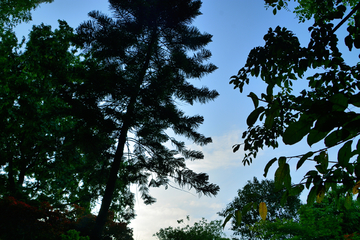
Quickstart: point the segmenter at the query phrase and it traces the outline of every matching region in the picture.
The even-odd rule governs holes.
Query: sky
[[[152,195],[157,198],[157,202],[149,206],[144,205],[135,186],[132,187],[136,198],[135,208],[137,216],[130,225],[134,232],[134,240],[141,240],[157,239],[151,236],[160,229],[170,226],[179,226],[176,220],[183,219],[190,215],[190,224],[204,217],[209,221],[218,219],[223,220],[216,214],[235,198],[238,190],[255,177],[263,179],[264,168],[268,160],[281,156],[291,156],[309,151],[305,143],[301,142],[295,146],[286,146],[282,145],[276,150],[264,149],[250,166],[243,166],[241,161],[244,155],[241,149],[236,153],[232,153],[232,146],[237,143],[241,143],[241,133],[247,129],[246,118],[254,107],[251,99],[247,96],[249,92],[261,93],[265,90],[265,86],[260,79],[251,79],[250,85],[246,86],[243,93],[229,85],[229,78],[237,73],[244,64],[251,49],[255,47],[264,45],[263,37],[270,27],[274,28],[279,25],[293,31],[303,46],[307,45],[309,37],[308,28],[313,22],[299,24],[293,12],[284,10],[273,16],[272,9],[266,10],[263,0],[204,0],[201,10],[203,14],[192,23],[202,32],[213,34],[213,41],[207,46],[213,55],[211,62],[218,66],[218,70],[196,82],[196,86],[206,86],[219,92],[220,96],[214,101],[203,105],[199,104],[181,106],[187,115],[201,114],[205,119],[204,124],[199,128],[199,132],[212,137],[213,143],[203,147],[198,147],[189,142],[188,146],[194,149],[203,151],[205,159],[201,161],[188,162],[188,167],[198,172],[204,172],[209,174],[211,182],[220,185],[220,191],[216,197],[200,197],[187,189],[183,191],[171,188],[151,189]],[[43,4],[33,12],[33,21],[28,24],[21,24],[17,29],[18,35],[27,35],[32,26],[42,23],[56,27],[58,19],[67,21],[70,26],[75,28],[84,21],[89,20],[88,12],[95,10],[110,14],[108,10],[108,2],[104,0],[56,0],[50,4]],[[304,174],[314,165],[306,164],[296,172],[296,162],[291,162],[292,182],[299,182]],[[268,174],[268,179],[273,179],[275,168],[273,165]],[[230,223],[225,229],[227,237],[231,237],[232,232],[228,230]],[[306,201],[306,194],[302,194],[301,199]],[[300,88],[304,85],[304,81],[298,82]],[[321,146],[315,145],[311,149],[317,149]]]

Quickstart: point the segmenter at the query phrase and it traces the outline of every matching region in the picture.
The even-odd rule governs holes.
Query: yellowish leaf
[[[322,187],[318,193],[316,197],[316,199],[317,203],[321,203],[325,196],[325,188],[323,185]]]
[[[266,220],[267,211],[267,207],[265,202],[261,202],[259,205],[259,211],[260,215],[263,220]]]
[[[355,194],[358,194],[359,192],[360,185],[360,181],[358,181],[355,186],[354,186],[352,191],[354,195]]]

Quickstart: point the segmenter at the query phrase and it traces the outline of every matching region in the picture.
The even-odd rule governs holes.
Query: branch
[[[351,17],[355,12],[357,10],[360,8],[360,1],[349,14],[343,19],[342,20],[332,31],[334,34],[336,30],[341,27],[343,23]]]

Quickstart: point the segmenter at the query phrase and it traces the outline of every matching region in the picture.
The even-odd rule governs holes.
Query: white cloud
[[[202,151],[204,154],[204,159],[202,160],[187,162],[189,168],[195,171],[207,171],[220,168],[224,168],[237,167],[241,165],[241,160],[242,152],[241,154],[242,149],[240,148],[238,152],[234,155],[232,148],[233,145],[241,142],[241,137],[242,131],[238,130],[235,130],[231,132],[221,136],[216,136],[212,137],[213,142],[203,147],[193,144],[188,146],[190,149]]]

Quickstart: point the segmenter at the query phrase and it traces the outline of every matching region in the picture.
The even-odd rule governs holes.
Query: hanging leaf
[[[316,196],[316,199],[317,203],[321,203],[325,196],[325,188],[323,185],[320,190]]]
[[[297,164],[296,170],[297,169],[299,169],[303,164],[306,160],[314,154],[311,150],[310,152],[307,153],[301,157]]]
[[[351,154],[351,150],[352,140],[347,142],[341,147],[341,148],[338,152],[338,161],[340,166],[345,167],[347,166],[350,160]]]
[[[346,209],[350,209],[352,202],[352,198],[350,194],[348,192],[345,198],[345,201],[344,206]]]
[[[242,214],[240,210],[236,210],[235,213],[235,218],[237,227],[238,226],[240,226],[242,219]]]
[[[316,198],[317,194],[317,186],[313,186],[310,191],[307,198],[307,204],[312,205],[314,202]]]
[[[324,138],[325,138],[328,133],[328,132],[319,131],[315,129],[311,129],[308,136],[307,137],[307,142],[309,146],[312,146],[313,144],[318,142]]]
[[[291,123],[287,129],[285,131],[283,135],[283,141],[285,144],[292,145],[302,140],[302,139],[305,135],[309,133],[312,126],[313,122],[308,119],[305,118],[307,117],[301,117],[299,120],[299,121]]]
[[[266,220],[267,211],[267,207],[265,202],[261,202],[259,205],[259,212],[262,219],[262,220]]]
[[[273,158],[273,159],[269,161],[265,167],[264,171],[264,175],[262,176],[266,177],[269,169],[273,163],[277,160],[277,158]]]
[[[239,150],[240,146],[240,144],[236,144],[234,145],[233,146],[233,153],[234,153]]]
[[[228,214],[230,215],[227,215],[222,226],[224,229],[225,227],[225,226],[229,220],[233,217],[235,216],[232,214]]]
[[[247,124],[249,127],[253,126],[256,121],[257,121],[259,115],[265,110],[264,107],[259,107],[260,108],[256,108],[254,111],[253,110],[250,114],[247,119]]]
[[[353,188],[352,192],[354,195],[359,193],[360,183],[360,181],[358,181]]]
[[[257,108],[259,103],[259,102],[258,98],[256,94],[252,92],[250,92],[248,96],[251,97],[252,100],[254,104],[254,107]]]
[[[290,169],[289,164],[285,162],[286,160],[286,158],[284,157],[280,157],[279,160],[279,166],[275,173],[275,177],[274,181],[275,187],[275,191],[279,191],[281,189],[285,186],[288,189],[290,189],[291,185]]]

